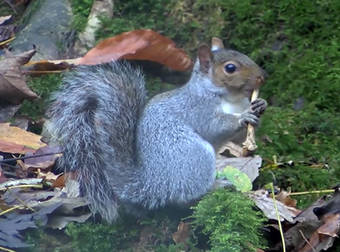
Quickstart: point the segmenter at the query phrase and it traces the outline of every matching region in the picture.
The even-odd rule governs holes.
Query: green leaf
[[[235,168],[231,166],[226,166],[222,171],[218,171],[217,174],[217,178],[220,179],[226,179],[230,181],[236,188],[238,191],[245,192],[249,191],[252,189],[252,185],[251,181],[247,175],[236,168]]]

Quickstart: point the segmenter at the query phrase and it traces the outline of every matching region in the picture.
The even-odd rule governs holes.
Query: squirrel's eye
[[[232,63],[228,63],[230,64],[225,65],[225,70],[226,72],[231,74],[231,73],[235,72],[237,67],[233,64]]]

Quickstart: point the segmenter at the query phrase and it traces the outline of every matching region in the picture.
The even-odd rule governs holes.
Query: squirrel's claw
[[[251,103],[250,109],[255,115],[259,116],[266,110],[267,106],[267,104],[266,100],[262,99],[263,98],[259,98],[257,99]]]

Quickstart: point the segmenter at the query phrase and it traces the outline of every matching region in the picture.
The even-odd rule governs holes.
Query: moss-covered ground
[[[315,0],[258,1],[248,0],[200,0],[196,1],[184,0],[137,0],[123,1],[115,1],[114,19],[102,19],[102,27],[96,36],[98,40],[131,30],[148,28],[159,32],[175,41],[179,47],[183,47],[193,57],[197,47],[201,42],[208,43],[212,35],[222,38],[227,46],[247,54],[267,71],[269,77],[261,90],[261,96],[268,100],[270,106],[262,119],[262,125],[257,133],[259,153],[265,161],[260,176],[256,182],[258,188],[272,181],[276,186],[294,191],[306,191],[330,188],[340,182],[340,100],[338,96],[340,92],[340,1],[336,0],[319,1]],[[91,1],[73,0],[76,12],[75,27],[80,30],[90,10]],[[305,207],[321,195],[297,197],[299,207]],[[36,84],[36,91],[41,89]],[[77,236],[74,232],[69,235]]]

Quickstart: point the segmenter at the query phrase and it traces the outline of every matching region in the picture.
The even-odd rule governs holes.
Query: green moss
[[[32,252],[41,252],[45,251],[62,252],[60,251],[67,252],[73,252],[70,242],[69,238],[65,235],[63,231],[48,229],[41,227],[38,229],[30,229],[26,230],[24,235],[26,239],[25,242],[30,245],[25,251]]]
[[[29,101],[25,100],[20,108],[19,113],[22,115],[28,116],[34,119],[38,119],[43,116],[48,105],[49,98],[53,91],[56,91],[61,83],[62,78],[62,74],[53,74],[49,75],[44,75],[39,77],[31,78],[28,82],[28,86],[41,97],[33,101]]]
[[[130,220],[125,223],[118,223],[114,225],[102,224],[98,223],[76,224],[69,224],[66,230],[66,234],[70,236],[71,240],[71,245],[74,251],[83,251],[81,252],[90,251],[113,251],[119,249],[128,249],[131,244],[130,244],[138,235],[138,231],[135,225]],[[126,251],[132,251],[131,249]]]
[[[265,220],[265,219],[261,211],[253,209],[255,208],[254,202],[241,193],[228,191],[221,189],[205,196],[194,209],[193,218],[194,218],[193,225],[202,229],[203,233],[208,235],[211,247],[211,251],[226,251],[230,252],[251,251],[256,251],[257,248],[265,248],[266,246],[265,241],[262,236],[261,229]]]
[[[73,13],[73,18],[74,16],[73,22],[73,26],[75,30],[79,32],[84,30],[86,26],[88,17],[90,13],[92,5],[94,0],[71,0],[71,5]]]
[[[280,187],[285,189],[289,188],[293,191],[304,191],[328,189],[337,184],[340,177],[340,161],[338,151],[340,147],[340,117],[334,117],[333,113],[328,111],[319,111],[315,104],[310,104],[304,110],[297,111],[287,108],[270,107],[264,115],[262,121],[262,125],[257,132],[258,136],[259,153],[266,161],[260,177],[257,181],[257,185],[260,187],[272,181]],[[298,201],[300,207],[305,207],[321,195],[297,197]],[[274,154],[280,164],[292,160],[295,166],[285,165],[278,167],[270,164]]]

